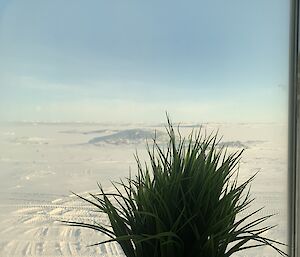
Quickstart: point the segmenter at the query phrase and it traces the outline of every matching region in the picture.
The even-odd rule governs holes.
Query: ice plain
[[[101,183],[106,190],[111,190],[110,180],[117,181],[121,178],[128,177],[129,166],[134,174],[135,166],[134,152],[138,152],[141,160],[147,160],[147,155],[145,149],[145,137],[150,141],[156,129],[158,137],[164,140],[165,125],[157,124],[111,124],[89,123],[24,123],[1,123],[0,130],[0,257],[41,256],[55,257],[60,256],[123,256],[121,250],[117,244],[109,244],[98,247],[85,247],[89,244],[98,242],[104,239],[103,235],[90,230],[68,227],[54,221],[58,219],[78,219],[87,221],[95,219],[107,222],[106,217],[96,217],[93,208],[72,195],[71,191],[81,194],[97,191],[97,182]],[[287,129],[286,125],[275,123],[209,123],[201,125],[207,132],[219,130],[218,134],[223,136],[222,142],[232,151],[245,149],[240,165],[240,179],[244,180],[259,170],[256,180],[252,184],[252,195],[255,199],[253,208],[265,206],[261,214],[278,213],[268,222],[279,225],[267,234],[272,238],[287,243]],[[275,252],[267,248],[261,248],[254,251],[241,252],[239,256],[276,256]],[[196,124],[181,124],[181,134],[186,135],[200,126]]]

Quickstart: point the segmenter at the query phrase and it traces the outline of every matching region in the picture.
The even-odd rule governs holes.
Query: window
[[[121,254],[120,248],[114,244],[86,249],[87,244],[97,242],[104,237],[92,231],[59,226],[53,220],[68,217],[81,217],[87,220],[92,219],[89,206],[70,194],[70,190],[79,193],[93,192],[97,190],[97,180],[109,191],[111,181],[128,176],[129,166],[134,173],[136,167],[133,154],[137,148],[141,159],[146,159],[145,139],[153,137],[155,129],[163,142],[165,135],[164,126],[166,110],[175,124],[180,123],[183,136],[201,125],[208,131],[218,131],[231,151],[245,149],[240,167],[242,180],[259,170],[252,187],[252,193],[256,199],[253,208],[264,206],[263,214],[278,214],[270,219],[270,224],[279,224],[267,235],[274,239],[287,243],[289,239],[288,190],[288,148],[289,50],[290,5],[288,1],[274,0],[230,1],[158,1],[87,1],[30,0],[26,1],[1,1],[0,6],[0,169],[0,215],[0,255],[9,256],[54,256],[106,254],[117,256]],[[248,250],[249,256],[272,255],[271,249]]]

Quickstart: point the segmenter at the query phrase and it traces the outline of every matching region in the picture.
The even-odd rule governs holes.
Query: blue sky
[[[13,121],[20,120],[43,121],[157,122],[164,121],[165,111],[169,112],[172,117],[183,122],[193,121],[198,122],[286,122],[287,114],[289,6],[286,0],[254,0],[250,1],[232,0],[188,0],[184,1],[174,0],[87,0],[42,0],[0,0],[0,121]]]

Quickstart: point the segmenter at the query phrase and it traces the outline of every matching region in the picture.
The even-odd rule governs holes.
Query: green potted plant
[[[229,154],[224,146],[220,146],[217,135],[202,136],[201,132],[193,133],[187,138],[176,136],[173,126],[169,120],[167,130],[169,141],[165,149],[154,139],[152,148],[147,145],[150,162],[143,166],[136,155],[138,171],[136,176],[113,184],[116,193],[106,193],[99,184],[100,194],[90,194],[90,197],[76,196],[93,205],[101,212],[106,214],[110,222],[111,226],[96,223],[90,224],[73,221],[63,221],[69,225],[87,228],[102,232],[108,236],[108,240],[96,243],[92,246],[99,245],[115,241],[119,243],[124,253],[128,257],[228,257],[240,251],[263,246],[269,246],[282,255],[287,255],[278,246],[283,244],[263,236],[263,233],[274,227],[263,225],[272,215],[255,218],[261,208],[246,215],[240,215],[253,201],[250,196],[249,185],[254,180],[255,174],[240,184],[238,180],[238,166],[243,150]]]

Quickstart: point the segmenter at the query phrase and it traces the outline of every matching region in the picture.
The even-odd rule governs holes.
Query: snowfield
[[[111,190],[110,180],[117,181],[128,176],[130,168],[133,175],[136,168],[134,154],[136,150],[141,160],[147,160],[147,154],[145,148],[146,138],[150,144],[156,130],[157,141],[164,142],[166,135],[164,125],[125,124],[127,125],[68,123],[11,123],[0,125],[0,257],[41,256],[53,257],[62,256],[100,256],[104,257],[115,256],[122,256],[122,251],[116,243],[103,245],[99,247],[87,247],[87,245],[99,242],[106,238],[101,234],[87,229],[73,228],[61,224],[56,220],[77,220],[107,222],[106,217],[95,212],[93,207],[72,195],[71,191],[84,195],[88,192],[97,192],[97,182],[101,183],[106,190]],[[277,214],[268,222],[279,225],[268,233],[268,237],[287,243],[287,126],[273,123],[237,124],[226,124],[216,123],[203,125],[203,132],[219,131],[219,135],[223,136],[222,144],[226,145],[233,151],[245,149],[240,166],[240,181],[244,180],[254,173],[260,171],[252,185],[252,196],[256,198],[253,209],[265,206],[261,214]],[[276,256],[275,252],[268,248],[262,248],[243,252],[235,256]],[[184,125],[181,128],[182,135],[188,135],[192,128],[199,128],[194,124]]]

